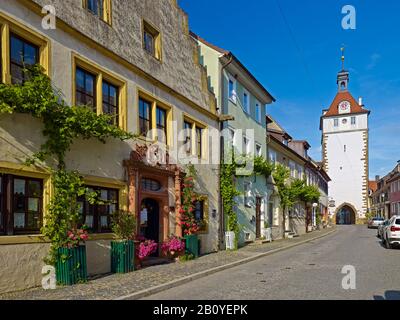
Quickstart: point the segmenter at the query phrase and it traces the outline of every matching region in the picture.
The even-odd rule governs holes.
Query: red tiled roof
[[[335,116],[340,115],[338,106],[342,101],[346,101],[350,102],[351,106],[351,110],[350,114],[369,113],[369,111],[365,109],[361,106],[359,104],[348,91],[343,91],[345,92],[339,92],[336,96],[329,109],[323,116],[324,117]]]
[[[377,188],[378,188],[377,183],[377,181],[369,181],[369,189],[373,191],[371,192],[376,192]]]

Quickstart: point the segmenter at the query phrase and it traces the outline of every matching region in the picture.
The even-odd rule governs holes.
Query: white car
[[[389,221],[390,220],[386,220],[382,223],[384,224],[379,225],[378,228],[377,233],[377,237],[382,239],[383,238],[383,234],[387,225],[388,225]]]
[[[400,245],[400,216],[393,216],[389,221],[386,227],[384,228],[382,240],[385,245],[387,249],[391,249],[396,245]]]

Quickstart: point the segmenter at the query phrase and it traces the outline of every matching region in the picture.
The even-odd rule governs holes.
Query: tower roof
[[[346,114],[355,114],[370,113],[370,111],[366,109],[362,108],[364,107],[358,103],[350,93],[349,91],[340,91],[342,92],[338,92],[335,98],[330,106],[328,110],[322,117],[326,117],[342,115],[343,114],[339,112],[339,104],[344,101],[346,101],[350,103],[350,112]]]

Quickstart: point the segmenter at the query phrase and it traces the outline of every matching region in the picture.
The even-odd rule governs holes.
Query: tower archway
[[[356,213],[357,211],[353,205],[347,203],[343,203],[336,211],[336,215],[335,213],[336,219],[336,224],[339,225],[352,225],[356,224]]]

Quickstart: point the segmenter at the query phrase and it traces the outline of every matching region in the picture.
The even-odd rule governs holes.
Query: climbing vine
[[[69,106],[63,101],[61,92],[53,87],[50,78],[44,74],[43,69],[37,65],[23,69],[28,80],[21,84],[0,84],[0,114],[12,114],[16,113],[29,114],[33,117],[41,120],[44,128],[42,133],[46,139],[45,143],[40,147],[40,151],[26,159],[27,164],[33,165],[37,162],[43,162],[51,157],[56,159],[56,168],[51,168],[54,191],[49,206],[42,232],[51,242],[51,250],[49,259],[54,263],[57,250],[68,242],[68,232],[76,229],[80,221],[80,216],[77,198],[84,195],[89,201],[95,201],[96,196],[91,193],[84,186],[83,178],[76,172],[66,170],[65,157],[71,146],[76,139],[82,139],[86,140],[94,138],[103,143],[109,138],[124,140],[135,138],[133,134],[128,133],[116,126],[110,124],[113,117],[106,115],[98,115],[88,107]]]
[[[184,179],[182,189],[182,205],[180,211],[180,223],[182,227],[183,233],[185,236],[194,234],[199,231],[200,227],[198,221],[196,221],[194,213],[195,205],[195,201],[197,200],[197,196],[194,190],[195,179],[197,175],[196,171],[193,165],[189,165],[188,168],[187,173]]]

